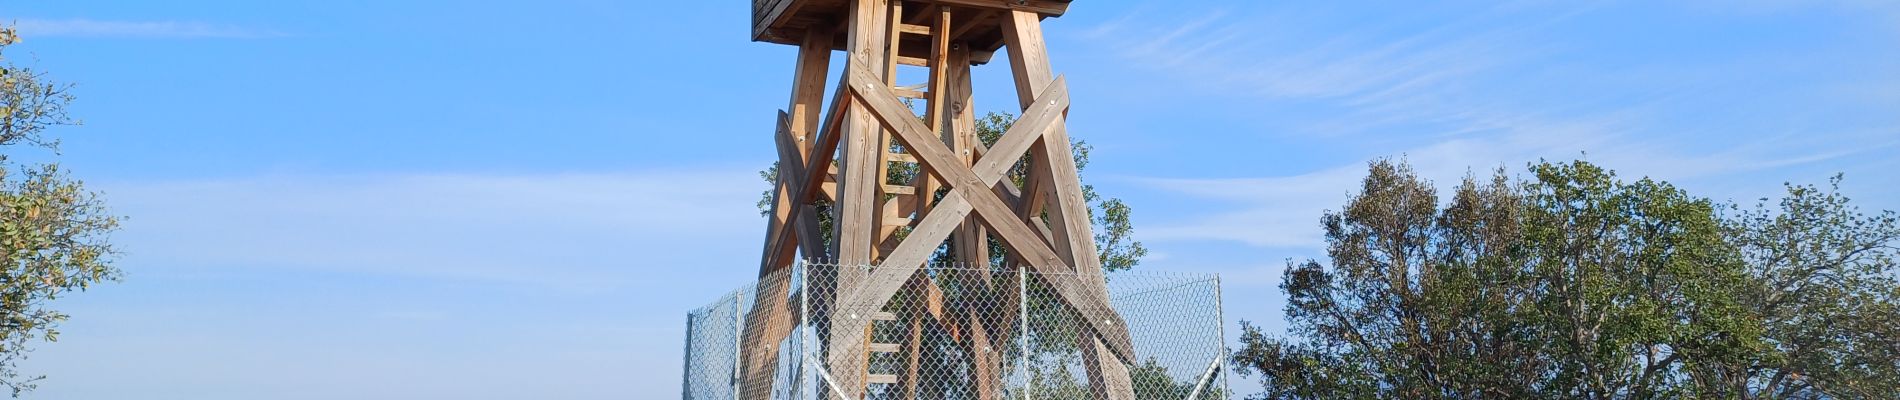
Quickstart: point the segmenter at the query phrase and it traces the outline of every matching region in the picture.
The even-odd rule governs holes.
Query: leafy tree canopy
[[[117,279],[119,272],[111,263],[117,252],[105,239],[118,225],[118,217],[108,214],[97,195],[86,190],[80,181],[68,177],[56,163],[29,164],[10,160],[9,153],[38,148],[57,151],[58,141],[45,135],[48,127],[77,124],[64,111],[72,99],[71,85],[51,81],[44,73],[5,62],[4,49],[18,40],[12,29],[0,29],[0,152],[0,197],[0,282],[0,384],[10,388],[16,397],[31,389],[40,377],[21,375],[16,363],[25,357],[35,339],[57,340],[57,325],[68,316],[48,306],[50,302],[63,295],[88,288],[93,284]]]
[[[1777,206],[1725,207],[1650,178],[1626,183],[1609,171],[1586,162],[1532,164],[1521,181],[1499,170],[1487,179],[1468,177],[1442,204],[1435,189],[1402,162],[1373,161],[1363,185],[1342,210],[1323,215],[1328,259],[1289,263],[1283,284],[1290,337],[1274,337],[1244,322],[1243,346],[1231,359],[1243,375],[1258,375],[1265,388],[1262,399],[1495,398],[1653,399],[1658,398],[1892,398],[1900,380],[1900,293],[1893,256],[1900,233],[1894,213],[1862,214],[1832,187],[1792,186]]]

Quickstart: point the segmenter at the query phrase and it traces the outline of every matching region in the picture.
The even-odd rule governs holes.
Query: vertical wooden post
[[[1094,289],[1106,296],[1106,289],[1092,236],[1086,201],[1083,197],[1071,146],[1063,121],[1059,118],[1040,138],[1032,153],[1039,162],[1032,170],[1047,171],[1046,187],[1056,209],[1049,211],[1052,236],[1048,238],[1061,257],[1080,274],[1097,277]],[[1054,80],[1040,26],[1041,16],[1035,13],[1015,10],[1005,19],[1004,38],[1008,48],[1020,101],[1026,110],[1038,94]],[[1133,399],[1133,390],[1126,363],[1110,352],[1097,335],[1083,335],[1089,338],[1080,343],[1086,359],[1091,388],[1111,399]],[[1031,190],[1024,190],[1025,199],[1032,198]]]
[[[949,94],[950,113],[947,117],[952,133],[952,148],[959,154],[966,165],[975,165],[975,148],[981,143],[976,131],[972,90],[970,52],[967,43],[957,43],[950,55],[950,79],[953,88]],[[959,226],[952,239],[952,246],[957,253],[956,259],[968,267],[981,270],[989,267],[990,256],[987,235],[981,222],[974,216],[970,216]]]
[[[791,128],[803,159],[810,160],[822,119],[833,42],[836,34],[829,28],[813,28],[801,43],[795,75],[796,82],[788,108]],[[819,235],[817,215],[810,204],[795,204],[806,208],[793,223],[797,229],[799,248],[805,259],[817,259],[826,257],[826,246]],[[818,171],[805,171],[806,179],[825,180],[827,166],[821,166]]]
[[[882,177],[874,176],[878,170],[877,161],[884,150],[881,146],[882,126],[863,106],[853,106],[847,112],[840,151],[843,152],[837,209],[841,210],[838,220],[836,238],[838,250],[836,254],[839,262],[846,265],[869,265],[872,261],[873,236],[876,228],[874,223],[877,195]],[[847,49],[850,59],[849,64],[866,66],[873,71],[883,71],[890,56],[888,42],[890,0],[853,0],[849,38]],[[872,84],[870,82],[851,82],[856,85]]]
[[[886,149],[882,145],[883,128],[880,122],[860,104],[854,104],[847,112],[842,129],[840,180],[835,208],[839,211],[834,235],[837,261],[840,265],[837,275],[837,288],[855,288],[865,272],[861,267],[872,264],[874,240],[877,228],[878,194],[884,177],[876,175],[880,169],[878,163]],[[852,0],[847,44],[848,64],[883,73],[890,59],[891,0]],[[870,321],[868,313],[876,310],[835,310],[827,353],[828,366],[837,384],[850,398],[862,398],[866,390],[866,367],[868,362],[863,343],[844,343],[847,330],[868,328]],[[873,82],[852,82],[846,81],[853,85],[869,85]],[[853,315],[856,311],[867,315]]]
[[[950,34],[949,30],[952,16],[948,6],[937,6],[936,20],[931,31],[931,46],[929,55],[928,102],[924,119],[928,127],[940,134],[946,144],[955,144],[955,131],[949,128],[954,124],[948,123],[947,110],[954,97],[948,88],[951,69],[950,58]],[[936,193],[943,186],[931,174],[928,165],[920,165],[916,195],[916,214],[921,217],[928,214]]]

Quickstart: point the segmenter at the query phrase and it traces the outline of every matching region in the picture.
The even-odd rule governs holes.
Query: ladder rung
[[[887,162],[919,163],[914,157],[907,153],[887,153]]]
[[[926,67],[930,66],[929,62],[926,58],[903,56],[896,56],[894,58],[898,64],[903,65]]]
[[[909,34],[929,36],[931,33],[932,28],[928,26],[908,24],[899,23],[898,26],[898,31],[902,33]]]
[[[883,192],[887,194],[908,195],[914,195],[916,188],[911,186],[897,185],[883,185]]]
[[[892,374],[868,374],[867,379],[867,383],[872,384],[894,384],[898,383],[898,379],[896,375]]]
[[[887,217],[882,220],[882,226],[893,227],[898,227],[909,226],[913,221],[913,219],[909,217],[895,218]]]
[[[899,344],[885,343],[873,343],[869,345],[869,349],[871,352],[884,353],[896,353],[901,351],[901,347]]]
[[[899,97],[904,98],[919,99],[923,99],[927,96],[925,92],[918,90],[899,87],[892,89],[892,92]]]
[[[873,312],[870,316],[872,320],[877,321],[896,321],[897,317],[894,313],[888,312],[883,312]]]

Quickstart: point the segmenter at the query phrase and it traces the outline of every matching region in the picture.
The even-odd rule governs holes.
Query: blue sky
[[[79,85],[73,111],[86,125],[60,128],[63,163],[130,218],[117,236],[127,280],[57,301],[72,317],[58,343],[43,344],[24,367],[49,376],[35,397],[56,399],[667,398],[677,395],[683,314],[743,283],[754,273],[764,223],[752,206],[763,186],[754,172],[770,162],[772,114],[787,101],[793,48],[747,41],[747,1],[351,2],[283,1],[13,2],[0,12],[26,39],[6,55]],[[1279,272],[1287,259],[1320,255],[1319,213],[1342,204],[1371,158],[1403,156],[1444,187],[1473,170],[1512,169],[1537,159],[1589,159],[1630,177],[1653,176],[1720,200],[1776,196],[1783,181],[1815,183],[1845,172],[1845,191],[1869,208],[1899,209],[1900,4],[1880,0],[1490,1],[1418,2],[1080,1],[1068,16],[1045,23],[1056,71],[1067,75],[1074,99],[1069,131],[1097,147],[1085,179],[1135,207],[1138,234],[1154,251],[1141,268],[1223,274],[1228,316],[1280,328]],[[977,73],[978,110],[1005,110],[1016,101],[1000,62]]]

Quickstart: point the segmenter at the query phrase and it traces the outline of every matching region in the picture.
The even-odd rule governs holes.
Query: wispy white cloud
[[[1616,169],[1631,177],[1652,176],[1676,181],[1742,175],[1863,155],[1892,145],[1867,132],[1894,132],[1894,118],[1865,118],[1872,126],[1792,123],[1801,118],[1826,121],[1845,112],[1827,102],[1853,101],[1841,96],[1789,101],[1805,90],[1796,83],[1761,87],[1763,69],[1779,73],[1827,73],[1819,63],[1763,63],[1761,57],[1742,56],[1739,61],[1688,59],[1604,66],[1564,51],[1565,42],[1550,39],[1548,29],[1604,7],[1603,2],[1520,3],[1475,10],[1420,10],[1419,14],[1441,13],[1393,32],[1390,21],[1364,23],[1356,18],[1322,18],[1306,7],[1279,7],[1247,13],[1218,12],[1171,16],[1144,14],[1146,19],[1178,19],[1179,23],[1130,24],[1118,19],[1083,32],[1098,42],[1134,41],[1134,45],[1110,50],[1158,75],[1180,81],[1193,90],[1257,99],[1266,105],[1324,106],[1326,111],[1275,123],[1292,129],[1260,134],[1337,140],[1345,157],[1337,164],[1309,167],[1303,172],[1242,179],[1132,178],[1138,183],[1163,192],[1228,204],[1144,226],[1143,239],[1230,241],[1265,247],[1317,248],[1321,238],[1316,218],[1326,209],[1339,207],[1357,186],[1367,159],[1401,155],[1425,177],[1447,189],[1468,174],[1502,166],[1514,171],[1526,160],[1584,158]],[[1867,100],[1891,95],[1874,90],[1859,96]],[[1719,199],[1733,193],[1702,193]]]
[[[1506,164],[1542,159],[1558,160],[1583,159],[1615,168],[1628,177],[1654,176],[1672,180],[1694,179],[1818,163],[1846,157],[1888,151],[1900,142],[1888,141],[1851,149],[1785,155],[1775,147],[1787,141],[1773,141],[1707,154],[1682,154],[1622,135],[1596,132],[1619,132],[1625,128],[1586,124],[1565,129],[1556,124],[1543,124],[1554,129],[1548,136],[1518,135],[1451,139],[1395,154],[1413,167],[1421,177],[1433,181],[1441,191],[1447,191],[1468,176],[1486,176],[1496,167],[1517,175],[1522,164]],[[1337,210],[1357,189],[1366,172],[1365,160],[1299,174],[1254,178],[1129,178],[1139,185],[1180,196],[1225,203],[1209,212],[1159,222],[1158,226],[1143,229],[1144,240],[1224,241],[1271,248],[1319,249],[1323,244],[1318,217],[1328,210]],[[1737,199],[1738,193],[1702,192],[1719,200]]]
[[[111,37],[134,38],[261,38],[285,36],[281,31],[192,21],[111,21],[74,18],[70,19],[23,19],[12,21],[22,36],[30,38],[35,37]]]
[[[763,186],[752,172],[736,169],[729,171],[652,171],[619,174],[292,176],[102,184],[117,212],[132,216],[120,238],[134,274],[176,269],[298,269],[390,276],[524,285],[567,290],[597,290],[652,284],[648,278],[680,276],[697,268],[660,268],[653,265],[684,264],[720,265],[734,271],[746,271],[756,254],[735,249],[755,250],[762,221],[752,203]]]
[[[1257,246],[1307,248],[1319,247],[1320,239],[1315,230],[1318,215],[1344,198],[1351,182],[1360,171],[1350,168],[1337,168],[1295,176],[1227,179],[1157,178],[1138,179],[1140,183],[1155,189],[1195,197],[1223,201],[1231,204],[1226,210],[1175,221],[1167,221],[1159,226],[1142,228],[1143,240],[1202,240],[1235,241]]]

